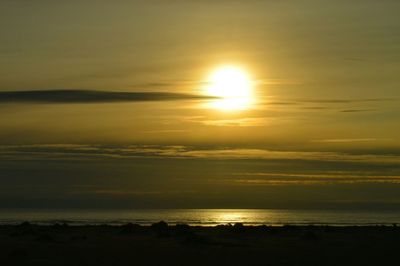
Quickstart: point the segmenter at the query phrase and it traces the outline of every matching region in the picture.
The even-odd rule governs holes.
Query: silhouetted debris
[[[16,260],[20,261],[25,260],[28,258],[28,252],[24,249],[22,248],[18,248],[13,250],[8,254],[8,258],[12,260]]]

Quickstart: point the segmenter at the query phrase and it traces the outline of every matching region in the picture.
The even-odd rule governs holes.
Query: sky
[[[94,0],[49,1],[0,0],[0,208],[90,208],[400,208],[400,34],[399,1],[257,0],[191,0],[110,1]],[[225,110],[219,104],[226,95],[217,91],[223,84],[229,95],[236,87],[240,97],[252,96],[246,104]],[[238,68],[241,72],[213,83],[218,69]]]

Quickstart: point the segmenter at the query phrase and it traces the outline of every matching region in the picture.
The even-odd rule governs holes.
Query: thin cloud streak
[[[310,104],[327,104],[331,105],[340,104],[366,103],[394,102],[399,100],[395,98],[394,98],[376,98],[372,99],[281,99],[267,100],[264,102],[270,105],[289,105]],[[373,111],[369,109],[358,109],[356,110],[365,111]],[[322,106],[325,107],[326,109],[326,106]]]
[[[364,112],[368,112],[377,111],[373,109],[345,109],[347,110],[343,110],[339,112],[346,113],[355,113]]]
[[[209,96],[199,95],[179,93],[155,92],[127,92],[105,91],[83,90],[29,90],[25,91],[4,91],[0,92],[0,103],[34,103],[39,104],[44,103],[53,104],[60,103],[64,104],[83,103],[104,103],[127,102],[165,101],[184,100],[203,100],[216,98]]]
[[[386,139],[368,138],[347,138],[345,139],[326,139],[312,140],[312,142],[329,143],[345,143],[362,142],[366,142],[385,141],[391,141],[394,139]]]
[[[367,98],[365,99],[310,99],[298,100],[298,102],[309,103],[325,103],[330,104],[345,103],[343,104],[350,103],[366,103],[381,102],[396,101],[399,99],[389,98]]]

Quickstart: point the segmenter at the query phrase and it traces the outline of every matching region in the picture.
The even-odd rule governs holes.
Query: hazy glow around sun
[[[252,82],[247,73],[243,70],[234,66],[223,66],[213,71],[208,79],[206,91],[207,94],[213,96],[220,98],[211,102],[209,106],[216,109],[225,110],[241,110],[249,108],[253,100]]]

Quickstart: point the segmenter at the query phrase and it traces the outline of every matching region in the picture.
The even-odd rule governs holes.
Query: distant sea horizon
[[[400,210],[314,210],[306,209],[302,210],[294,209],[0,209],[0,224],[18,224],[26,221],[32,223],[42,225],[50,225],[58,223],[66,223],[70,225],[98,225],[102,224],[113,225],[122,225],[128,223],[133,223],[143,225],[150,225],[160,221],[164,221],[171,225],[180,224],[186,224],[196,226],[214,226],[222,224],[230,224],[241,223],[245,225],[266,225],[271,226],[294,225],[317,225],[350,226],[387,225],[400,224]]]

